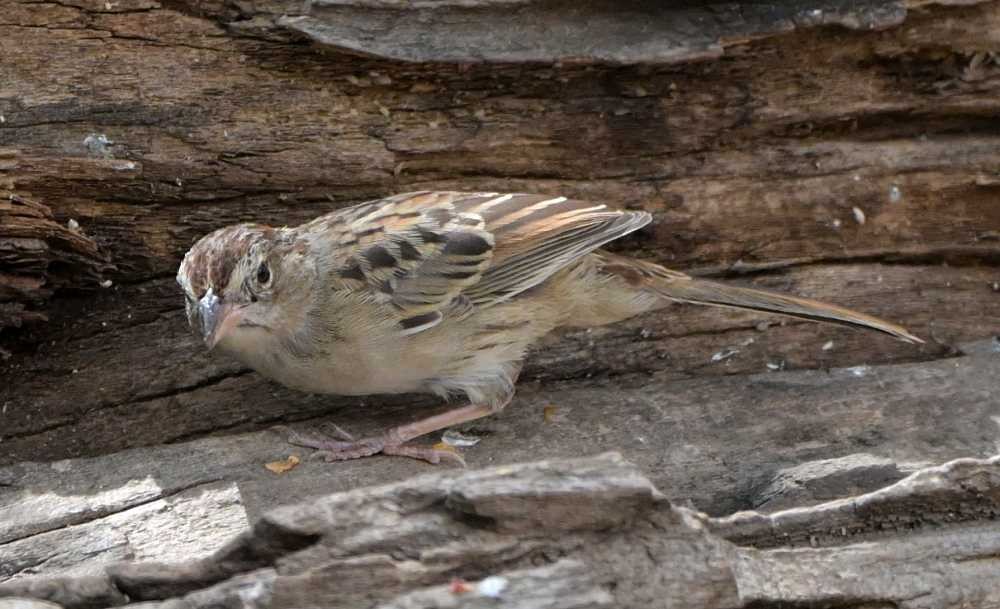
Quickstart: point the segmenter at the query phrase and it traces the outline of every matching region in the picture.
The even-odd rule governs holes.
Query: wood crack
[[[222,481],[221,479],[211,478],[187,484],[157,496],[128,503],[119,507],[102,510],[97,510],[88,513],[78,514],[79,518],[70,520],[57,526],[37,530],[25,535],[11,538],[0,543],[0,548],[35,537],[78,526],[94,523],[114,515],[124,513],[137,508],[171,498],[195,488],[215,484]]]

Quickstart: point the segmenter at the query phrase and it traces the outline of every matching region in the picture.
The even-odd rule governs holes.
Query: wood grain
[[[357,401],[291,394],[202,351],[182,324],[182,301],[172,279],[179,259],[195,238],[219,226],[248,219],[290,225],[347,204],[395,192],[424,188],[511,190],[579,196],[653,212],[653,226],[616,244],[614,249],[696,273],[827,299],[900,321],[931,342],[921,350],[858,334],[805,324],[759,325],[765,318],[682,307],[608,328],[565,334],[542,345],[529,361],[525,381],[571,380],[581,387],[621,374],[662,374],[677,379],[795,369],[933,360],[958,354],[963,343],[997,333],[1000,250],[1000,139],[993,116],[1000,110],[1000,68],[995,60],[1000,3],[889,5],[906,13],[869,31],[800,18],[794,28],[763,28],[761,35],[725,37],[714,54],[643,65],[431,62],[407,63],[310,45],[279,20],[300,13],[300,5],[278,1],[241,4],[78,1],[55,3],[11,2],[0,24],[0,151],[0,187],[50,205],[55,223],[74,220],[115,267],[112,288],[84,294],[56,289],[46,305],[48,320],[0,336],[11,357],[0,363],[0,462],[88,455],[316,415],[328,409],[359,413]],[[364,400],[400,413],[414,398]]]

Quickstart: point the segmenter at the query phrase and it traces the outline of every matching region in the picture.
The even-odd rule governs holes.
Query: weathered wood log
[[[830,371],[792,371],[680,381],[632,376],[585,385],[572,381],[524,389],[521,400],[501,415],[459,428],[481,442],[462,451],[472,467],[537,459],[540,455],[569,458],[613,449],[621,452],[673,500],[719,516],[746,509],[768,511],[810,505],[880,488],[924,466],[964,456],[987,456],[996,452],[998,402],[994,391],[1000,360],[987,343],[980,354],[929,363],[848,368]],[[7,576],[47,565],[87,569],[96,562],[157,553],[180,557],[190,550],[185,537],[166,545],[149,532],[165,528],[159,510],[173,504],[173,521],[184,529],[189,518],[209,529],[239,526],[243,516],[232,507],[236,497],[253,520],[270,508],[321,494],[347,491],[379,481],[399,481],[426,471],[428,466],[412,460],[384,458],[337,464],[309,460],[310,451],[290,446],[279,429],[133,449],[96,458],[55,462],[22,462],[0,469],[0,571],[8,564]],[[173,410],[153,400],[143,406],[109,411],[76,429],[54,429],[41,447],[102,433],[112,420],[121,433],[140,433],[143,440],[156,437],[156,426],[180,425],[162,414]],[[277,402],[263,383],[250,383],[245,416],[264,420]],[[364,411],[356,431],[363,434],[408,415],[398,409]],[[295,454],[303,462],[288,475],[276,476],[263,466]],[[40,443],[30,438],[10,440],[10,449],[25,454]],[[54,546],[80,549],[53,560],[46,549]],[[359,412],[335,411],[334,421],[352,420]],[[173,415],[180,421],[198,420],[197,410]],[[152,524],[125,525],[116,514],[138,510],[123,520]],[[316,401],[311,412],[319,415],[324,403]],[[305,429],[317,427],[319,419],[302,424]],[[118,530],[110,539],[101,531]],[[211,430],[212,418],[201,421]]]
[[[624,38],[591,37],[593,53],[571,63],[570,34],[558,33],[545,58],[567,60],[557,65],[490,63],[402,63],[306,44],[290,19],[302,17],[364,30],[324,11],[370,20],[412,11],[550,11],[545,3],[438,3],[410,5],[259,3],[233,7],[133,0],[89,1],[56,4],[12,2],[0,27],[4,88],[0,94],[0,172],[6,188],[47,201],[59,223],[74,218],[116,264],[113,289],[85,295],[64,294],[49,303],[50,323],[2,336],[13,357],[0,364],[0,461],[85,455],[319,412],[321,406],[347,407],[357,400],[320,400],[276,390],[279,402],[262,394],[273,390],[226,360],[210,360],[186,333],[173,274],[181,255],[198,235],[240,219],[292,224],[339,206],[388,193],[427,187],[555,192],[649,209],[655,225],[615,247],[680,268],[824,298],[899,320],[932,342],[921,349],[807,324],[760,326],[761,317],[680,307],[617,326],[554,339],[530,361],[524,380],[585,379],[640,372],[688,377],[936,359],[996,332],[1000,220],[996,172],[1000,156],[992,115],[999,110],[996,26],[1000,2],[956,5],[883,3],[806,6],[650,9],[669,34],[630,67],[593,63],[625,51]],[[573,10],[571,19],[627,19],[601,3]],[[134,417],[116,418],[120,412],[151,412],[158,424],[135,434]],[[405,37],[396,48],[372,52],[400,58]],[[89,87],[73,85],[85,73]]]
[[[145,609],[191,609],[224,606],[285,607],[489,607],[501,599],[506,606],[550,608],[641,607],[755,607],[787,604],[834,607],[888,604],[901,608],[991,606],[1000,601],[994,579],[1000,575],[1000,527],[992,520],[1000,506],[1000,461],[967,459],[920,471],[884,489],[849,499],[771,514],[745,513],[718,520],[672,505],[636,468],[613,453],[597,457],[502,467],[463,473],[440,472],[393,484],[315,498],[306,503],[274,509],[217,550],[221,530],[206,539],[202,551],[180,563],[121,562],[75,576],[21,577],[0,585],[0,595],[32,596],[55,601],[70,609],[122,605],[128,600]]]
[[[93,291],[103,282],[102,273],[111,268],[95,242],[81,231],[74,219],[67,225],[56,223],[50,207],[20,196],[0,191],[0,332],[7,327],[19,328],[26,323],[45,321],[48,302],[58,290]],[[9,355],[5,350],[0,349],[0,355]]]
[[[296,603],[312,591],[391,606],[446,606],[457,601],[445,585],[452,575],[473,579],[503,571],[509,597],[542,606],[644,606],[673,597],[700,606],[950,606],[942,594],[959,588],[971,604],[998,603],[984,583],[995,577],[995,462],[953,464],[858,501],[823,503],[880,488],[933,463],[996,452],[996,335],[1000,316],[1000,145],[995,116],[1000,110],[1000,2],[803,2],[696,5],[498,1],[422,2],[257,0],[237,3],[77,0],[47,3],[13,0],[0,17],[0,189],[50,206],[55,227],[75,221],[115,268],[110,289],[76,291],[96,283],[94,275],[49,273],[67,281],[22,311],[44,311],[50,322],[3,330],[0,347],[13,354],[0,367],[0,551],[7,587],[74,606],[111,606],[149,597],[160,606],[195,607],[259,592],[266,606]],[[276,424],[330,418],[360,433],[439,407],[424,397],[345,399],[294,394],[203,350],[187,331],[173,275],[183,253],[202,233],[246,219],[290,225],[363,199],[421,188],[550,192],[652,211],[654,225],[613,247],[687,271],[827,299],[900,321],[930,342],[920,349],[845,330],[682,306],[617,325],[556,335],[531,355],[518,396],[507,412],[461,430],[484,439],[465,453],[473,467],[621,450],[641,474],[619,463],[594,474],[636,482],[647,494],[629,521],[596,533],[593,524],[547,536],[552,514],[516,499],[504,518],[541,511],[539,546],[527,549],[450,502],[416,510],[411,527],[376,532],[416,553],[320,556],[344,547],[260,525],[241,539],[260,550],[227,572],[210,558],[229,535],[284,504],[406,478],[424,470],[421,464],[378,458],[334,466],[306,461],[282,477],[261,467],[291,454],[281,434],[261,430]],[[107,574],[109,561],[204,558],[153,582],[139,566]],[[472,535],[478,553],[466,569],[441,539],[458,531]],[[500,503],[484,473],[439,472],[429,486],[471,475],[482,503]],[[713,517],[669,507],[642,479]],[[373,568],[392,582],[379,588],[359,575]],[[557,475],[587,480],[584,462]],[[519,16],[532,22],[520,39],[511,30]],[[25,583],[33,572],[71,577]],[[377,502],[384,489],[348,495]],[[622,564],[623,574],[593,567],[603,562]],[[188,532],[164,544],[163,530]],[[761,513],[722,518],[741,508]]]
[[[829,3],[821,7],[818,3],[795,1],[785,3],[658,6],[635,1],[603,6],[596,4],[570,7],[563,3],[534,0],[471,0],[417,3],[401,3],[378,0],[317,0],[304,6],[300,13],[269,20],[271,25],[304,35],[319,44],[363,54],[408,61],[517,63],[522,62],[544,63],[667,64],[721,56],[725,47],[750,39],[817,25],[836,25],[865,30],[899,25],[906,16],[906,2]],[[261,22],[250,27],[262,28]]]

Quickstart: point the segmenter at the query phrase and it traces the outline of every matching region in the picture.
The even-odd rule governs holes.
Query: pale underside
[[[498,409],[510,398],[525,350],[556,326],[595,326],[612,323],[677,301],[752,310],[875,330],[909,342],[922,342],[904,328],[881,319],[823,302],[698,279],[652,264],[603,252],[598,248],[649,223],[648,213],[613,210],[602,204],[525,194],[436,192],[401,195],[328,214],[299,227],[280,231],[288,260],[306,260],[322,273],[308,297],[282,303],[289,327],[280,332],[243,332],[225,348],[261,373],[291,387],[317,393],[362,394],[426,391],[446,397],[465,396],[474,404]]]
[[[651,220],[647,213],[612,210],[601,204],[533,195],[485,193],[412,193],[335,212],[292,230],[313,254],[327,259],[332,288],[309,306],[308,322],[297,335],[270,338],[273,344],[229,344],[228,349],[260,372],[288,386],[311,392],[357,395],[379,393],[430,392],[446,397],[466,395],[473,403],[498,406],[509,400],[524,353],[533,342],[557,326],[605,323],[647,310],[654,297],[618,289],[604,289],[610,279],[594,280],[597,266],[589,254],[605,243],[640,228]],[[315,341],[317,335],[330,336],[331,340]],[[255,335],[241,340],[268,340]]]

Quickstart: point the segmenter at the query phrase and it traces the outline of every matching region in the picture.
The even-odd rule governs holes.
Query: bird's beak
[[[201,321],[201,333],[207,347],[210,351],[237,326],[242,316],[242,308],[229,303],[223,303],[213,292],[210,287],[198,304]]]

